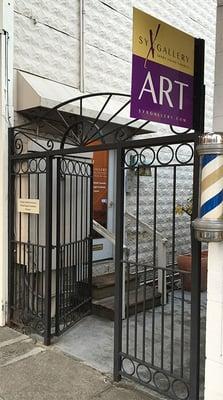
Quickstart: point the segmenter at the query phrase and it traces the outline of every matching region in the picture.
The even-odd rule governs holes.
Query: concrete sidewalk
[[[116,399],[125,400],[150,400],[153,398],[145,392],[139,390],[130,384],[113,384],[111,378],[80,362],[51,347],[47,348],[39,344],[35,344],[32,339],[13,330],[6,327],[0,329],[0,400],[94,400],[112,400]]]

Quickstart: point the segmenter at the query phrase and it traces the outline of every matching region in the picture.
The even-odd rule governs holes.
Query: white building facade
[[[73,1],[45,2],[32,0],[28,2],[20,0],[15,2],[14,9],[14,70],[16,79],[16,72],[21,71],[71,87],[79,90],[81,85],[84,92],[89,93],[108,91],[114,91],[124,93],[130,93],[131,77],[132,7],[134,6],[172,25],[206,41],[205,81],[206,85],[206,129],[211,129],[212,125],[213,105],[215,34],[216,0],[195,2],[187,1],[180,5],[174,0],[167,1],[163,0],[158,2],[136,1],[126,0],[120,3],[115,0],[99,1],[93,2],[84,0],[83,5],[83,17],[80,16],[80,7],[81,1]],[[80,24],[81,18],[84,23]]]
[[[206,363],[205,386],[205,399],[210,400],[214,399],[219,400],[223,398],[223,385],[222,381],[223,371],[223,264],[222,260],[223,248],[223,243],[209,243],[208,282],[208,287],[207,296],[208,300],[207,307],[206,345]],[[214,91],[214,114],[213,127],[215,132],[223,132],[223,47],[223,4],[222,0],[218,0],[217,19],[216,46],[215,88]]]
[[[9,125],[22,121],[16,111],[42,106],[46,108],[83,93],[110,92],[130,93],[131,80],[132,8],[136,7],[194,36],[205,40],[205,78],[206,92],[205,115],[205,131],[211,131],[213,127],[213,114],[215,130],[223,131],[223,77],[222,73],[223,57],[222,39],[223,31],[223,5],[218,8],[216,79],[215,69],[216,0],[183,1],[169,0],[150,1],[142,0],[125,0],[121,1],[113,0],[62,0],[58,1],[16,0],[10,2],[1,0],[2,26],[2,39],[8,31],[8,42],[2,41],[1,53],[2,57],[1,85],[1,101],[0,188],[0,325],[5,325],[7,317],[8,280],[7,257],[7,211],[8,207],[7,194],[7,130]],[[208,353],[210,360],[207,365],[206,380],[211,376],[212,366],[219,371],[218,379],[221,384],[222,356],[213,360],[211,348]],[[220,300],[216,300],[219,306],[219,321],[223,319],[221,309],[223,302],[223,286],[219,290]],[[206,398],[217,400],[221,397],[213,397],[212,386],[208,384]],[[218,327],[223,347],[222,330],[222,323]],[[218,389],[218,396],[223,396],[223,387]],[[214,82],[216,83],[215,102],[214,107]],[[8,47],[8,52],[3,47],[5,42]],[[24,97],[23,89],[30,95]],[[220,262],[219,267],[220,275],[222,267]],[[207,334],[212,335],[211,331]]]

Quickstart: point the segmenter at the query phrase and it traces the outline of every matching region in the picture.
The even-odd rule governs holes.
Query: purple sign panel
[[[193,77],[184,73],[150,61],[147,68],[144,68],[145,60],[138,56],[133,55],[132,74],[132,90],[131,94],[132,98],[131,103],[131,117],[142,119],[150,120],[166,124],[174,125],[189,128],[193,127]]]

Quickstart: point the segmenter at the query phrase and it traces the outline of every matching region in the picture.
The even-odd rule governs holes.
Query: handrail
[[[100,224],[94,220],[93,221],[93,229],[102,236],[106,239],[110,241],[114,246],[115,244],[115,235]]]
[[[93,221],[93,229],[101,235],[106,239],[108,240],[115,246],[116,241],[115,240],[115,235],[100,224],[94,220]],[[125,272],[125,268],[124,263],[123,263],[122,286],[122,318],[124,321],[125,317]],[[130,250],[124,244],[123,247],[123,254],[124,258],[128,263],[129,258]]]
[[[161,295],[162,300],[161,301],[163,305],[167,303],[167,283],[166,276],[167,254],[167,240],[160,232],[156,231],[156,233],[159,239],[158,242],[158,263],[157,268],[158,266],[158,292],[160,292],[162,296]],[[109,240],[115,246],[115,235],[93,219],[93,229],[105,238]],[[123,280],[122,285],[123,283],[122,309],[123,313],[122,314],[122,318],[125,319],[125,273],[123,273]],[[124,245],[123,248],[126,260],[123,264],[124,267],[125,262],[129,262],[130,251],[128,247]],[[139,220],[139,223],[145,227],[149,232],[153,233],[153,229],[151,229],[149,225]],[[131,218],[136,219],[131,213],[125,212],[125,216],[127,216]]]
[[[143,226],[148,231],[152,234],[154,234],[154,230],[146,223],[140,219],[138,219],[139,224]],[[156,230],[156,234],[160,241],[162,241],[167,242],[167,238],[164,237],[160,232]],[[125,214],[128,217],[132,219],[136,220],[136,216],[135,216],[132,214],[126,211]]]
[[[106,239],[109,240],[115,247],[115,235],[100,224],[97,221],[93,220],[93,229],[102,236]],[[123,248],[125,252],[126,257],[128,258],[129,254],[129,248],[125,245],[123,245]]]
[[[157,256],[157,266],[153,266],[158,268],[158,292],[161,293],[161,302],[164,306],[165,305],[167,301],[167,280],[166,276],[167,256],[167,245],[168,241],[160,232],[156,230],[157,242],[157,249],[158,247]],[[150,232],[153,236],[154,232],[154,231],[148,224],[144,222],[140,219],[138,219],[138,223],[145,228],[147,232]],[[126,216],[136,221],[136,217],[132,214],[128,212],[125,212],[125,216]]]

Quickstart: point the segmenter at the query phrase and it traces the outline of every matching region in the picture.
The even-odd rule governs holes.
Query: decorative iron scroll
[[[35,333],[39,334],[40,336],[44,336],[46,328],[45,325],[45,316],[41,317],[36,314],[32,313],[31,311],[27,311],[22,308],[18,309],[16,309],[13,313],[13,318],[12,320],[19,329],[21,331],[25,334],[29,335]]]
[[[20,155],[20,154],[28,152],[28,148],[27,150],[26,147],[28,141],[33,143],[37,146],[36,151],[50,151],[54,149],[54,141],[51,139],[47,139],[46,144],[45,146],[37,140],[40,139],[45,139],[38,136],[34,136],[34,134],[32,133],[26,132],[21,129],[21,130],[17,131],[17,129],[15,129],[14,133],[12,149],[12,153],[15,155]]]
[[[129,117],[130,95],[115,93],[97,93],[74,98],[60,104],[47,111],[42,117],[30,123],[11,129],[14,135],[11,153],[17,155],[28,152],[26,144],[28,139],[36,145],[35,152],[42,151],[49,151],[55,149],[55,142],[59,143],[61,150],[66,145],[78,147],[88,146],[97,143],[99,139],[103,143],[116,143],[127,140],[136,135],[147,133],[147,134],[154,133],[150,128],[151,122],[135,119]],[[171,134],[187,134],[192,131],[188,129],[183,131],[170,125],[170,130]],[[94,109],[96,101],[98,105],[98,109]],[[86,115],[90,113],[94,115],[93,118]],[[41,140],[48,140],[45,144]],[[65,106],[70,108],[68,110]]]

